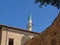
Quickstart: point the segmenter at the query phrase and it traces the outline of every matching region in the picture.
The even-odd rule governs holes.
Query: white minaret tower
[[[28,31],[32,31],[32,22],[31,13],[29,13],[28,22]]]

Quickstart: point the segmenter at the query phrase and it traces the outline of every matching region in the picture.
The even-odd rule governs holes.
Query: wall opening
[[[9,38],[9,44],[7,45],[13,45],[14,41],[14,39]]]
[[[51,45],[56,45],[56,40],[54,38],[51,43],[53,44]]]

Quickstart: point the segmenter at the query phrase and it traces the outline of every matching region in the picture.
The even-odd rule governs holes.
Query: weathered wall
[[[21,45],[22,41],[22,37],[25,36],[29,37],[30,39],[34,37],[35,35],[36,37],[36,34],[24,32],[21,31],[21,32],[17,30],[7,28],[3,27],[2,30],[2,36],[1,45],[8,45],[9,38],[15,39],[14,40],[14,45]],[[24,41],[25,41],[25,40],[24,39]]]

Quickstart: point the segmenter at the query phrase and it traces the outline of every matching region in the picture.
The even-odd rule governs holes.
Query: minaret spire
[[[29,13],[28,22],[28,31],[32,31],[32,20],[31,13]]]

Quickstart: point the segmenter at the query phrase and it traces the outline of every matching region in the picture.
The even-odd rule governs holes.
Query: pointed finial
[[[31,16],[31,12],[30,15],[30,21],[32,19]]]
[[[32,20],[31,13],[29,11],[29,15],[28,19],[31,20]]]

